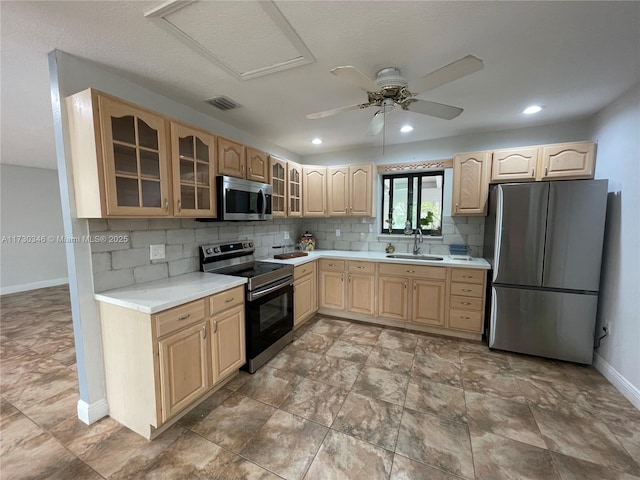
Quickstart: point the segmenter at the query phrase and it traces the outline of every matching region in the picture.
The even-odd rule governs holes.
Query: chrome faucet
[[[420,251],[420,247],[418,247],[418,243],[423,243],[423,234],[420,228],[416,228],[414,232],[414,244],[413,253],[414,255],[418,255]]]

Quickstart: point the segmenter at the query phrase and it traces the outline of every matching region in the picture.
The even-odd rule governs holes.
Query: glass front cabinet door
[[[272,186],[272,213],[274,217],[284,217],[286,213],[286,162],[271,155],[269,159],[270,165],[270,182]]]
[[[169,177],[167,151],[167,135],[165,118],[150,112],[104,97],[100,97],[100,112],[104,158],[107,216],[165,216],[169,214]]]
[[[175,122],[171,122],[172,167],[173,178],[174,216],[195,217],[214,217],[216,213],[214,190],[215,144],[214,136],[207,133]]]

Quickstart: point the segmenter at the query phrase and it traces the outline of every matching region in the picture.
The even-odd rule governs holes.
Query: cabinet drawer
[[[371,262],[357,261],[348,261],[348,271],[353,273],[374,274],[375,272],[375,263]]]
[[[474,283],[481,284],[483,283],[486,274],[484,270],[456,268],[451,268],[451,281],[456,282]]]
[[[236,305],[242,304],[244,301],[244,293],[245,289],[243,285],[217,294],[210,297],[210,316]]]
[[[345,261],[341,260],[321,259],[320,262],[320,268],[322,271],[343,272],[345,271]]]
[[[469,310],[482,311],[482,298],[460,296],[456,295],[451,295],[449,304],[450,308],[455,309]]]
[[[316,263],[317,262],[313,261],[294,267],[294,280],[296,280],[310,274],[315,275],[316,271]]]
[[[476,284],[471,284],[452,282],[451,287],[450,294],[471,297],[483,297],[483,286]]]
[[[446,279],[446,268],[441,267],[421,266],[406,264],[402,264],[380,263],[379,268],[379,273],[382,275],[397,275],[407,277],[415,277],[437,279],[442,280]]]
[[[449,312],[449,328],[471,331],[480,333],[482,330],[482,312],[465,311],[452,309]]]
[[[157,337],[161,337],[167,334],[175,331],[199,321],[205,318],[205,299],[201,299],[162,312],[155,315],[157,333]]]

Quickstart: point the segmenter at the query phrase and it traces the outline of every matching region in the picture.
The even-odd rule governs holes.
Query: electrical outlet
[[[341,235],[341,231],[340,229],[336,229],[335,234],[336,237],[340,237]]]
[[[160,260],[165,258],[165,247],[164,243],[159,245],[150,245],[150,260]]]
[[[290,236],[289,235],[289,231],[284,231],[283,234],[283,239],[285,240],[289,240]]]

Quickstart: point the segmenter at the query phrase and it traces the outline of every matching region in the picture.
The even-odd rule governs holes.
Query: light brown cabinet
[[[520,148],[497,150],[492,153],[492,170],[491,181],[497,183],[516,181],[532,181],[536,180],[537,169],[539,156],[539,147],[524,147]]]
[[[448,328],[463,331],[481,334],[483,328],[484,318],[483,314],[484,308],[485,289],[486,281],[486,271],[482,270],[457,268],[451,269],[449,295]]]
[[[376,274],[376,264],[372,262],[360,261],[328,260],[320,259],[320,284],[319,295],[321,308],[344,311],[360,314],[375,315]]]
[[[303,184],[302,188],[303,200],[302,205],[303,217],[325,217],[327,213],[327,197],[326,184],[327,168],[314,166],[302,166],[302,176]]]
[[[445,326],[445,320],[446,282],[442,281],[421,279],[414,279],[412,282],[412,298],[411,321],[417,323],[436,326]]]
[[[245,147],[241,144],[222,137],[217,137],[217,146],[218,174],[241,178],[245,178],[246,158],[246,154]]]
[[[107,95],[89,88],[67,98],[71,152],[76,202],[76,213],[79,218],[124,217],[138,216],[153,217],[170,215],[170,179],[168,129],[166,120],[158,114]]]
[[[266,153],[250,147],[246,147],[246,179],[262,183],[268,183],[269,175],[269,167]]]
[[[302,168],[299,164],[289,161],[287,163],[287,201],[288,199],[287,214],[290,217],[302,217],[302,205],[303,201],[302,196],[303,181],[302,176]]]
[[[561,144],[545,145],[541,147],[541,165],[540,180],[566,179],[589,179],[594,177],[595,165],[595,144],[591,142],[575,142]]]
[[[171,157],[174,204],[173,210],[175,216],[194,217],[215,217],[216,213],[215,194],[215,141],[214,136],[200,130],[171,121]]]
[[[403,277],[391,276],[386,275],[381,272],[378,278],[378,295],[379,299],[378,306],[378,315],[390,319],[404,321],[408,321],[409,309],[408,297],[409,293],[408,287],[409,280]]]
[[[286,215],[287,205],[287,195],[286,191],[287,181],[287,162],[271,155],[269,158],[269,167],[270,177],[269,182],[272,187],[272,213],[274,217],[283,217]]]
[[[488,190],[491,167],[491,152],[479,152],[475,153],[455,154],[453,162],[453,184],[452,207],[452,215],[468,216],[473,215],[486,215],[487,211]]]
[[[345,271],[346,264],[344,260],[331,260],[321,259],[319,262],[319,276],[320,280],[319,291],[319,307],[336,310],[345,310],[346,306]]]
[[[109,416],[148,439],[157,435],[235,372],[245,363],[244,287],[241,286],[151,315],[108,303],[98,302],[101,325]]]
[[[315,260],[302,265],[294,267],[294,327],[298,326],[313,315],[317,311],[318,307],[317,269]]]
[[[373,173],[373,164],[359,164],[361,165],[340,166],[327,168],[327,190],[328,216],[371,216],[373,209],[372,205]]]

